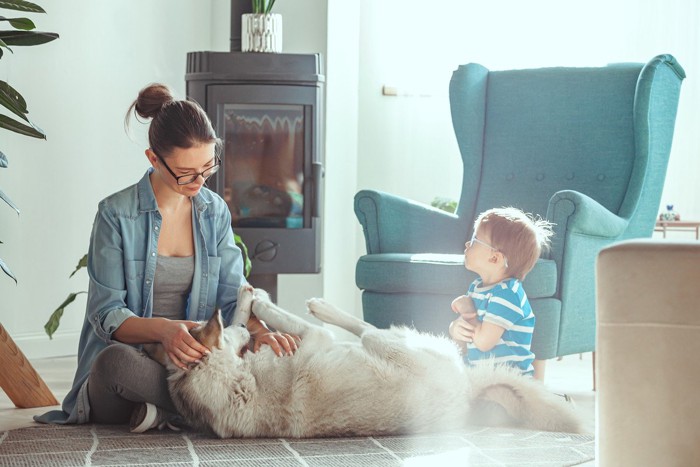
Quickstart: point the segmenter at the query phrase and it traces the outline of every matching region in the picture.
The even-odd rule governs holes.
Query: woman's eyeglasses
[[[175,179],[178,185],[186,185],[195,182],[199,176],[202,176],[205,181],[207,179],[218,171],[220,167],[220,159],[218,155],[214,158],[215,162],[214,165],[208,168],[201,172],[197,173],[178,176],[172,171],[163,158],[162,159],[157,153],[156,155],[163,164],[168,171]]]

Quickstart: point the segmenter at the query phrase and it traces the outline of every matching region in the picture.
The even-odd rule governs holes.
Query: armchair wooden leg
[[[592,360],[593,380],[593,391],[596,391],[596,353],[594,350],[592,353]]]
[[[534,378],[541,381],[544,381],[545,375],[546,360],[537,360],[537,359],[533,361],[534,373]]]
[[[15,343],[2,325],[0,323],[0,369],[0,386],[17,408],[28,408],[58,405],[59,403],[55,398],[48,387]]]

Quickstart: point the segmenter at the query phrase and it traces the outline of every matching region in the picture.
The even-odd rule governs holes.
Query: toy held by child
[[[521,282],[533,268],[543,249],[548,247],[552,231],[550,222],[542,220],[536,220],[516,207],[490,209],[480,214],[475,222],[473,236],[465,245],[465,267],[479,276],[469,287],[467,294],[456,298],[452,304],[452,310],[460,316],[450,324],[449,334],[466,352],[465,359],[471,366],[492,359],[498,363],[517,367],[523,374],[532,375],[534,371],[532,364],[535,357],[530,349],[535,322],[535,317]]]

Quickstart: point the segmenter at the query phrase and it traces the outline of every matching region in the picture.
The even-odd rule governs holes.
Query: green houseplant
[[[457,201],[450,198],[440,197],[436,197],[430,202],[431,206],[440,209],[449,213],[455,213],[458,203]]]
[[[26,101],[18,91],[5,81],[0,80],[0,105],[13,114],[14,118],[4,114],[0,114],[0,128],[35,138],[46,139],[45,133],[27,118],[28,113]],[[31,46],[43,44],[54,40],[60,37],[55,33],[34,31],[35,25],[30,19],[22,17],[12,18],[0,16],[0,27],[10,25],[12,29],[0,29],[0,59],[5,56],[5,50],[14,53],[12,46]],[[39,5],[22,0],[0,0],[0,9],[5,9],[33,13],[46,13]],[[0,256],[0,269],[17,283],[17,279],[9,267]],[[0,189],[0,198],[20,215],[19,209],[4,192]],[[8,157],[0,151],[0,168],[8,168]]]
[[[253,14],[270,14],[272,7],[274,6],[275,0],[251,0],[252,4]]]

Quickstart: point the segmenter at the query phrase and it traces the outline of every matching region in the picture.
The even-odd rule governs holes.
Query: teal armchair
[[[471,236],[474,219],[481,212],[492,207],[515,206],[553,222],[555,233],[550,251],[544,254],[523,283],[537,318],[532,348],[539,360],[595,350],[595,263],[598,252],[615,241],[652,236],[670,152],[681,83],[686,73],[671,55],[659,55],[646,64],[620,64],[594,68],[561,67],[523,70],[491,71],[478,64],[462,65],[454,72],[449,86],[452,120],[463,163],[462,191],[455,215],[410,200],[377,191],[363,190],[355,196],[355,212],[364,230],[367,252],[356,264],[356,282],[362,293],[364,319],[380,328],[401,323],[434,333],[445,333],[454,316],[449,305],[453,298],[464,293],[475,276],[463,267],[464,242]]]

